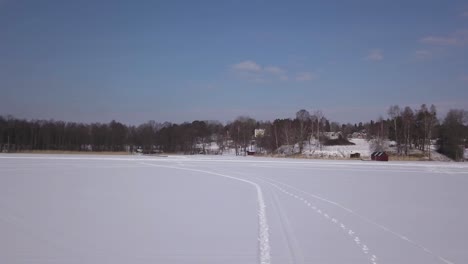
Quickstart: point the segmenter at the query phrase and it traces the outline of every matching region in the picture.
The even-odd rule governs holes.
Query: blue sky
[[[10,114],[22,118],[58,119],[70,121],[107,122],[114,119],[131,124],[137,124],[148,120],[180,122],[198,119],[228,121],[240,115],[247,115],[264,120],[294,116],[296,111],[303,108],[312,111],[319,109],[330,119],[341,122],[359,122],[386,116],[386,111],[391,104],[408,105],[416,109],[422,103],[434,103],[442,114],[450,108],[468,108],[468,1],[181,1],[118,1],[0,0],[0,114]]]

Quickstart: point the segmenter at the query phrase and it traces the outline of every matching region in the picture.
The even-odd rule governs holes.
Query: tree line
[[[297,146],[297,153],[302,153],[305,144],[316,144],[318,148],[330,142],[326,132],[339,132],[344,139],[356,132],[363,133],[370,140],[374,140],[377,149],[386,140],[394,141],[398,155],[409,155],[414,148],[430,157],[431,147],[436,145],[438,151],[456,160],[463,159],[463,147],[468,144],[468,115],[466,110],[450,110],[444,119],[438,120],[436,107],[423,105],[417,109],[395,105],[390,107],[385,118],[357,124],[341,124],[328,120],[321,111],[310,112],[304,109],[299,110],[293,118],[276,119],[272,121],[260,121],[243,115],[226,124],[216,121],[196,121],[179,124],[150,121],[137,126],[124,124],[113,120],[108,123],[83,123],[48,120],[30,120],[20,119],[10,116],[0,116],[0,151],[7,152],[37,150],[84,151],[122,151],[133,152],[138,150],[147,153],[158,152],[191,154],[210,153],[209,145],[215,141],[219,148],[216,153],[221,153],[228,149],[235,149],[237,155],[244,154],[253,143],[265,153],[276,153],[284,146],[288,147]],[[254,138],[254,129],[263,130],[262,136]]]

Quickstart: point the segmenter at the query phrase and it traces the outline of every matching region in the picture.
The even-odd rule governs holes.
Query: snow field
[[[168,157],[67,155],[0,155],[0,259],[0,263],[290,263],[442,263],[467,263],[468,229],[464,223],[468,222],[468,213],[464,210],[468,195],[468,165],[464,163],[418,162],[380,162],[283,159],[243,157],[172,156]]]

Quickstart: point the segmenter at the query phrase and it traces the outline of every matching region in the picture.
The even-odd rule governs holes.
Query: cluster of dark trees
[[[398,154],[404,152],[405,155],[408,155],[408,151],[413,147],[418,149],[427,154],[430,155],[431,140],[433,139],[434,130],[438,124],[436,107],[432,105],[428,108],[424,103],[419,109],[413,110],[407,106],[402,109],[397,105],[391,106],[388,111],[391,123],[389,125],[389,137],[396,142],[397,150]]]
[[[454,109],[450,110],[444,119],[438,120],[436,108],[433,104],[429,107],[424,104],[418,109],[413,109],[407,106],[401,109],[398,105],[391,106],[388,111],[388,120],[380,119],[376,122],[371,121],[368,133],[372,138],[387,138],[396,142],[395,146],[398,154],[407,156],[412,149],[420,150],[423,154],[430,158],[431,156],[431,148],[435,147],[437,151],[455,160],[462,160],[463,156],[464,148],[468,146],[468,112],[464,110]]]
[[[439,130],[437,143],[439,152],[442,153],[455,160],[462,160],[464,156],[464,148],[468,148],[468,112],[463,110],[452,110],[447,113],[442,125],[438,127]]]
[[[273,153],[283,146],[298,146],[298,152],[301,153],[306,142],[313,142],[320,147],[328,142],[340,142],[345,144],[348,136],[356,132],[362,133],[377,143],[389,139],[396,143],[397,154],[408,155],[412,149],[418,149],[430,156],[430,145],[436,141],[440,152],[456,160],[463,159],[463,147],[467,145],[468,131],[468,113],[463,110],[450,110],[444,120],[438,120],[435,106],[422,105],[419,109],[401,108],[395,105],[390,107],[387,119],[380,118],[379,120],[356,124],[342,124],[331,122],[319,111],[311,113],[303,109],[297,112],[295,118],[277,119],[273,121],[258,121],[248,117],[239,117],[235,120],[224,125],[217,121],[195,121],[180,124],[149,122],[137,126],[127,125],[114,121],[107,123],[93,123],[89,124],[48,120],[30,120],[18,119],[11,116],[0,116],[0,152],[40,150],[83,151],[129,151],[181,153],[190,154],[211,152],[208,147],[211,142],[216,142],[219,147],[218,153],[233,147],[239,155],[244,153],[253,143],[264,152]],[[343,138],[338,141],[329,140],[324,132],[340,132]],[[262,129],[262,136],[254,138],[254,129]]]

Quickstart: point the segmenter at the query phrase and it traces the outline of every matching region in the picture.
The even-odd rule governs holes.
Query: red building
[[[380,161],[388,161],[389,159],[388,154],[385,152],[373,152],[371,155],[371,160]]]

